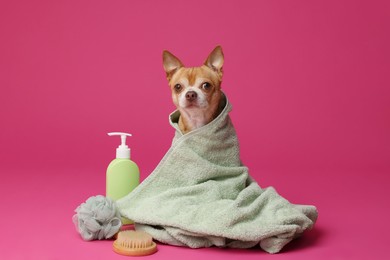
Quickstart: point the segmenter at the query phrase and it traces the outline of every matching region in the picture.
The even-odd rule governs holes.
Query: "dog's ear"
[[[223,52],[221,46],[217,46],[209,55],[207,59],[204,64],[215,71],[216,71],[221,77],[223,73],[223,69],[224,57]]]
[[[169,82],[175,72],[180,68],[184,66],[179,59],[169,52],[165,50],[163,52],[163,66],[168,80]]]

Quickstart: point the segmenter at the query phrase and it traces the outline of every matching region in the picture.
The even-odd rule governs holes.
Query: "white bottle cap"
[[[126,144],[126,137],[128,136],[132,136],[132,135],[128,133],[118,132],[112,132],[107,134],[110,136],[121,136],[121,143],[116,150],[116,158],[126,159],[130,159],[130,149]]]

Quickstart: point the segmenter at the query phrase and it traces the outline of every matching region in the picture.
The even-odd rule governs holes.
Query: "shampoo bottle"
[[[109,136],[121,136],[121,144],[116,150],[116,158],[109,165],[107,169],[106,178],[106,196],[114,200],[115,201],[125,196],[131,192],[134,188],[138,186],[140,177],[139,170],[138,166],[130,159],[130,148],[126,144],[126,137],[132,135],[127,133],[117,132],[108,133]],[[122,218],[122,224],[132,224],[133,222],[125,218]]]

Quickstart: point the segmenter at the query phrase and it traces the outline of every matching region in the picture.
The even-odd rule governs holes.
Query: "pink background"
[[[188,66],[199,66],[217,44],[222,45],[225,55],[223,88],[233,105],[231,116],[240,139],[242,159],[261,186],[273,186],[291,202],[317,205],[320,214],[316,227],[302,238],[291,243],[279,255],[270,255],[260,250],[202,249],[196,250],[159,245],[159,252],[149,258],[170,259],[181,257],[188,259],[235,259],[240,256],[250,259],[388,259],[389,210],[390,152],[390,124],[389,35],[390,1],[243,1],[69,1],[17,1],[0,2],[0,199],[3,207],[0,225],[0,259],[125,259],[111,251],[112,241],[83,242],[76,232],[71,219],[75,208],[89,197],[105,193],[105,169],[115,154],[119,139],[106,136],[108,131],[129,131],[135,136],[129,140],[134,160],[141,168],[142,178],[147,178],[169,147],[174,132],[167,122],[168,114],[174,109],[162,66],[162,50],[169,49]]]

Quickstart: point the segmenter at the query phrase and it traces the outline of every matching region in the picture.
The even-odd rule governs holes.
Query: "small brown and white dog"
[[[224,58],[221,46],[217,46],[210,54],[202,66],[189,68],[185,67],[180,60],[168,51],[163,51],[163,65],[172,93],[173,102],[180,112],[180,116],[178,124],[181,131],[184,134],[201,127],[207,124],[217,117],[223,108],[220,101],[223,96],[221,88]]]

